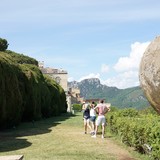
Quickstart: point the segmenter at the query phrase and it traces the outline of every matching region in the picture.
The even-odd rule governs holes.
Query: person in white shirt
[[[95,105],[95,103],[94,100],[91,104],[90,109],[90,117],[91,127],[92,129],[91,134],[94,135],[95,131],[95,125],[96,117],[96,113],[94,109]]]

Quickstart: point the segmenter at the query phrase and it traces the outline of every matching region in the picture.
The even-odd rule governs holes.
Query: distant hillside
[[[115,106],[120,108],[129,107],[140,108],[138,109],[144,108],[149,106],[149,102],[148,101],[145,97],[140,87],[135,87],[124,89],[119,89],[115,87],[111,87],[104,85],[101,84],[99,79],[95,78],[91,78],[93,79],[86,79],[80,82],[72,81],[74,82],[69,82],[69,86],[72,87],[77,87],[79,88],[81,93],[81,97],[84,97],[84,99],[88,99],[97,98],[101,99],[102,98],[106,99],[106,102],[108,102],[112,103],[112,106]]]

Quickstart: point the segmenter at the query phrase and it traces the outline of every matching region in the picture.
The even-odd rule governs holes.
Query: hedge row
[[[146,115],[138,114],[138,111],[137,111],[133,109],[126,109],[121,111],[112,113],[109,114],[109,120],[110,128],[112,132],[118,134],[121,138],[122,142],[134,148],[141,153],[149,155],[151,159],[159,160],[160,158],[160,128],[159,130],[160,122],[160,117],[157,115],[148,114]],[[128,117],[127,115],[128,112]]]
[[[60,114],[60,113],[65,112],[67,107],[66,102],[66,97],[63,89],[54,81],[48,77],[44,77],[43,75],[37,66],[37,61],[31,58],[21,55],[10,52],[0,52],[0,129],[14,126],[18,124],[22,121],[28,121],[37,120],[44,117],[48,117]]]
[[[73,109],[73,110],[78,111],[82,111],[82,104],[74,104],[72,105]]]

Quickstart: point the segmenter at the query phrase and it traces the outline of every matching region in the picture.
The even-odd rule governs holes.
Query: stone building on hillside
[[[67,112],[72,112],[72,104],[77,103],[81,103],[83,101],[81,97],[80,99],[80,90],[77,88],[68,88],[68,75],[67,71],[66,71],[62,69],[58,69],[46,67],[45,69],[44,65],[44,61],[40,61],[42,62],[39,62],[39,67],[43,74],[49,75],[52,79],[54,79],[64,90],[66,94],[67,104],[68,105]]]
[[[66,71],[62,69],[49,68],[49,67],[44,68],[44,62],[42,61],[43,62],[39,62],[39,67],[43,74],[49,75],[52,79],[53,79],[63,88],[66,93],[67,93],[68,89],[68,80],[67,82],[68,78],[68,74],[67,71]]]
[[[69,92],[71,96],[72,105],[73,104],[77,103],[78,104],[83,102],[83,98],[81,97],[80,96],[80,89],[78,88],[69,88]]]

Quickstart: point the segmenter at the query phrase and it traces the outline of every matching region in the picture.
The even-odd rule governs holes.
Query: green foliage
[[[159,128],[160,124],[160,118],[158,115],[149,113],[145,114],[143,113],[142,115],[139,111],[138,114],[135,110],[125,109],[124,110],[120,110],[116,112],[110,112],[108,116],[109,120],[110,128],[113,133],[118,134],[121,138],[122,142],[134,148],[141,153],[146,154],[148,154],[151,158],[152,159],[160,159],[160,132]]]
[[[9,51],[7,52],[0,52],[0,128],[7,128],[18,124],[22,121],[30,121],[37,120],[44,117],[49,117],[54,115],[58,115],[63,112],[66,112],[66,98],[64,90],[53,80],[49,78],[44,77],[41,72],[37,66],[37,61],[32,58],[26,57],[28,56],[19,55],[16,53]]]
[[[113,106],[110,107],[111,111],[112,112],[116,112],[120,110],[116,107],[114,106]]]
[[[4,39],[0,38],[0,51],[5,51],[8,47],[9,44],[8,43],[6,39]]]
[[[146,114],[144,115],[149,114],[153,114],[158,115],[158,113],[153,109],[154,108],[150,106],[144,109],[139,111],[141,114]]]
[[[132,108],[126,108],[119,111],[119,116],[126,117],[134,117],[138,116],[138,111],[136,109]]]
[[[66,102],[66,97],[64,91],[61,86],[57,85],[57,83],[47,76],[45,76],[45,81],[48,88],[50,92],[50,98],[51,96],[50,102],[51,100],[50,110],[51,115],[58,115],[63,112],[66,112],[67,107]],[[61,106],[61,108],[58,107]]]
[[[20,119],[21,121],[22,108],[21,106],[23,102],[22,97],[20,93],[18,81],[15,70],[16,70],[16,67],[8,64],[3,61],[2,62],[0,57],[0,126],[3,127],[8,126],[12,126],[15,124],[19,123]]]
[[[38,61],[30,57],[26,56],[22,54],[19,54],[9,50],[7,50],[6,53],[10,55],[7,57],[7,58],[11,59],[14,63],[25,64],[23,63],[28,64],[33,64],[37,66],[38,66]]]
[[[41,91],[42,93],[41,87],[43,84],[44,79],[42,74],[38,68],[37,66],[28,64],[23,64],[18,67],[20,67],[19,76],[18,75],[20,86],[21,86],[21,90],[20,90],[22,95],[23,95],[24,112],[23,113],[23,120],[36,120],[41,118]]]
[[[81,111],[82,109],[82,104],[74,104],[72,105],[73,109],[73,110],[77,111]]]

